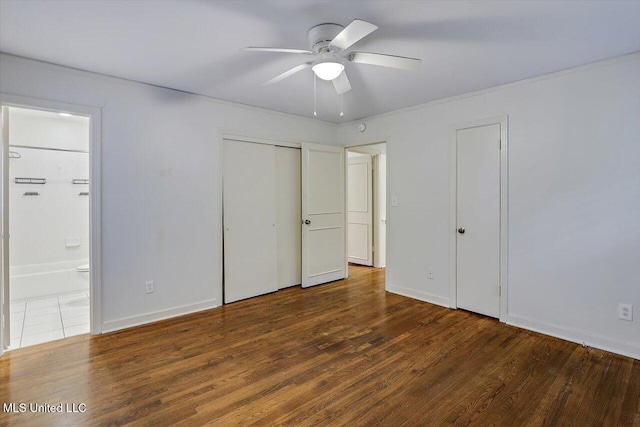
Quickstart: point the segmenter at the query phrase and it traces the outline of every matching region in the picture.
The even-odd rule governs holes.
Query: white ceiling
[[[311,26],[328,22],[346,25],[357,17],[379,26],[378,30],[349,49],[422,58],[420,70],[412,72],[359,64],[348,64],[347,69],[353,89],[344,96],[345,117],[339,117],[340,99],[330,82],[318,81],[318,119],[343,122],[572,67],[640,50],[640,1],[285,1],[131,0],[127,1],[23,0],[0,0],[0,51],[72,67],[299,115],[313,117],[313,82],[311,69],[307,69],[273,86],[261,87],[261,83],[309,59],[303,55],[240,51],[245,46],[273,46],[308,49],[307,31]]]

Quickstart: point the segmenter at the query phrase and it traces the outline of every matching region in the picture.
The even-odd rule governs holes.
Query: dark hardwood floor
[[[571,426],[640,426],[640,361],[600,351],[506,325],[472,313],[448,309],[384,292],[384,271],[352,266],[350,279],[307,289],[296,287],[211,310],[101,336],[82,336],[13,351],[0,358],[0,399],[3,403],[86,404],[86,413],[0,413],[0,425],[195,425],[240,426],[291,425],[436,426],[440,425]]]

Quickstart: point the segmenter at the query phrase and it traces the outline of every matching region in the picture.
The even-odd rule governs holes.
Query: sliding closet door
[[[277,232],[278,284],[279,289],[301,284],[302,269],[301,226],[301,162],[300,149],[276,146],[276,198],[277,220]]]
[[[224,140],[223,155],[224,286],[224,301],[229,303],[278,290],[276,214],[276,197],[275,146],[234,141]]]

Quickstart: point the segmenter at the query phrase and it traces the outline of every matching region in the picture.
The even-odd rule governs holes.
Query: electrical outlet
[[[632,321],[633,319],[633,307],[631,304],[627,304],[619,303],[619,318],[623,320]]]
[[[153,293],[155,289],[154,288],[154,281],[147,281],[145,285],[145,289],[147,294],[152,293]]]

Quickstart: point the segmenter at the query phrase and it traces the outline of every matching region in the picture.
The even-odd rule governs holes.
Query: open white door
[[[345,256],[346,244],[345,221],[345,194],[344,148],[307,143],[302,144],[302,286],[306,287],[346,278],[346,267]]]
[[[1,292],[0,317],[2,325],[0,329],[0,356],[10,344],[10,332],[9,269],[8,246],[9,248],[8,219],[8,180],[9,174],[8,109],[7,107],[2,107],[0,112],[1,116],[2,154],[2,173],[0,177],[1,183],[0,189],[1,193],[1,220],[0,224],[2,233],[2,241],[0,245],[0,253],[1,263],[0,286]]]
[[[368,266],[373,266],[373,227],[372,156],[368,154],[350,154],[348,161],[347,211],[348,262]]]

